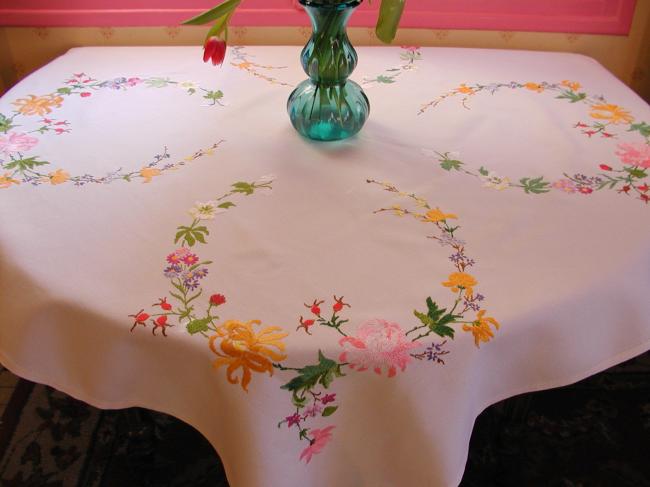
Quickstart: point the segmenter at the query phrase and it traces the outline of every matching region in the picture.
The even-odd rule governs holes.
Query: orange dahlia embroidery
[[[34,95],[29,95],[29,98],[21,98],[12,103],[14,105],[18,108],[18,112],[24,115],[44,115],[50,113],[53,108],[57,108],[61,106],[63,100],[62,96],[48,95],[38,97]]]
[[[537,83],[532,82],[524,83],[524,87],[529,90],[539,92],[537,93],[542,93],[544,90],[543,86]]]
[[[289,335],[281,332],[281,328],[274,326],[267,327],[258,332],[254,331],[253,326],[262,324],[258,319],[245,322],[234,320],[228,320],[222,325],[218,326],[216,330],[217,334],[212,336],[209,341],[209,347],[218,357],[213,363],[215,368],[227,365],[227,379],[232,384],[239,384],[241,379],[241,387],[248,393],[248,386],[252,378],[252,372],[264,373],[268,371],[269,377],[273,375],[273,361],[283,361],[287,356],[279,352],[285,351],[285,345],[281,340]],[[242,369],[241,377],[236,376],[236,371]]]
[[[631,123],[634,119],[630,113],[618,105],[610,104],[601,104],[599,105],[592,105],[590,115],[593,118],[601,120],[607,120],[614,124],[627,123]]]
[[[561,85],[568,88],[572,91],[576,91],[580,89],[581,88],[581,84],[577,82],[573,82],[568,80],[562,80]]]
[[[473,297],[473,287],[477,285],[478,281],[474,277],[469,274],[462,272],[455,272],[450,274],[447,281],[442,283],[443,286],[451,288],[450,290],[455,293],[464,290],[465,292],[465,296],[469,298]]]
[[[499,329],[500,325],[493,317],[484,317],[486,310],[480,310],[475,321],[470,324],[464,324],[462,328],[465,331],[470,331],[474,337],[475,345],[479,347],[480,342],[487,342],[495,336],[490,328],[490,324],[494,326],[495,329]]]
[[[67,172],[62,169],[58,169],[53,172],[48,174],[49,180],[52,185],[56,185],[64,183],[69,180],[70,176]]]
[[[455,91],[458,93],[466,94],[470,95],[475,93],[475,90],[467,86],[463,82]]]
[[[146,167],[140,170],[140,176],[145,180],[142,182],[147,183],[151,182],[152,178],[161,174],[161,170],[156,168],[150,167]]]

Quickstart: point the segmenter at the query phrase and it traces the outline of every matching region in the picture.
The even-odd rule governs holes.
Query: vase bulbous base
[[[341,140],[353,136],[362,128],[369,114],[370,108],[368,99],[362,89],[357,83],[348,80],[344,84],[327,86],[315,83],[309,79],[299,84],[289,97],[287,104],[287,108],[291,122],[296,130],[305,137],[316,140],[327,141]]]

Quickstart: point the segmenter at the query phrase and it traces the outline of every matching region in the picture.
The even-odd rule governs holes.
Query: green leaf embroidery
[[[192,247],[197,241],[201,243],[205,244],[206,242],[205,236],[210,234],[207,227],[203,226],[195,227],[193,223],[193,225],[189,227],[185,226],[180,226],[176,229],[178,230],[175,236],[174,243],[178,243],[179,241],[187,243],[188,246]]]
[[[46,161],[40,161],[35,157],[31,157],[29,158],[17,159],[10,162],[4,165],[4,168],[9,170],[14,169],[18,171],[23,172],[27,170],[31,170],[35,167],[50,164]]]
[[[145,81],[146,84],[151,88],[163,88],[169,85],[172,81],[168,78],[167,78],[153,77],[155,78],[150,78]]]
[[[228,209],[231,207],[237,206],[235,204],[229,201],[227,201],[218,205],[218,208]]]
[[[587,95],[584,93],[576,93],[572,91],[568,90],[564,90],[561,95],[560,95],[555,98],[560,99],[566,99],[570,100],[571,103],[575,103],[581,101],[585,99]]]
[[[223,98],[223,92],[219,90],[215,91],[210,90],[202,97],[205,99],[211,100],[215,103],[222,98]]]
[[[395,80],[391,77],[383,75],[379,75],[375,80],[377,82],[387,84],[395,83]]]
[[[447,336],[453,339],[454,337],[455,330],[452,328],[448,326],[440,325],[436,325],[433,327],[431,327],[432,332],[433,332],[441,337],[443,337]]]
[[[72,93],[72,89],[68,87],[57,88],[57,93],[68,95]]]
[[[521,178],[520,182],[525,193],[530,194],[530,193],[537,194],[546,193],[550,191],[549,187],[550,183],[543,180],[543,177],[539,177],[537,178]]]
[[[440,161],[440,164],[441,168],[447,171],[456,170],[460,170],[463,164],[461,161],[447,158],[445,158]]]
[[[641,135],[645,137],[649,137],[650,135],[650,125],[645,122],[639,122],[641,123],[631,124],[629,129],[627,130],[630,131],[638,131]],[[0,122],[1,124],[1,120],[0,118]]]
[[[249,195],[253,194],[254,190],[254,185],[250,183],[242,182],[237,182],[232,185],[234,194],[235,193],[241,193],[247,195]]]
[[[414,309],[414,314],[420,321],[424,325],[428,327],[430,331],[442,337],[447,336],[453,339],[454,337],[455,330],[448,325],[456,322],[456,320],[462,316],[448,313],[446,308],[441,308],[433,301],[431,297],[428,297],[426,301],[428,312],[425,314]]]
[[[482,166],[479,169],[479,173],[484,176],[488,176],[489,175],[489,171]]]
[[[323,410],[322,415],[323,417],[327,417],[332,415],[338,408],[338,406],[328,406]]]
[[[624,170],[629,173],[632,177],[640,179],[647,177],[647,173],[642,169],[637,168],[639,167],[625,167]]]
[[[209,330],[208,325],[212,320],[209,318],[205,318],[199,319],[194,320],[187,324],[187,331],[192,335],[202,332],[205,332]]]
[[[335,378],[344,376],[340,369],[342,368],[336,361],[326,358],[320,349],[318,353],[319,361],[318,365],[309,365],[299,369],[299,375],[290,380],[289,382],[280,388],[291,391],[296,395],[310,389],[319,384],[327,389]]]
[[[5,133],[7,132],[12,128],[16,126],[12,124],[10,119],[4,115],[0,113],[0,132]]]

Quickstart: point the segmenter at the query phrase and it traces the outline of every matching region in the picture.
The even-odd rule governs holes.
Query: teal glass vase
[[[312,24],[312,35],[301,54],[301,63],[309,78],[299,84],[289,97],[287,104],[288,113],[294,127],[300,134],[311,139],[327,141],[345,139],[355,134],[362,128],[369,114],[369,102],[361,87],[355,82],[348,80],[357,63],[357,54],[350,42],[346,30],[347,22],[356,7],[360,4],[360,0],[299,0],[307,12]]]

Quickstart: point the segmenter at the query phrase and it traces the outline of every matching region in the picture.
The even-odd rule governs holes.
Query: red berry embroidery
[[[214,294],[212,295],[211,295],[209,300],[210,304],[214,306],[218,306],[223,304],[226,303],[226,299],[224,295],[220,294]]]

